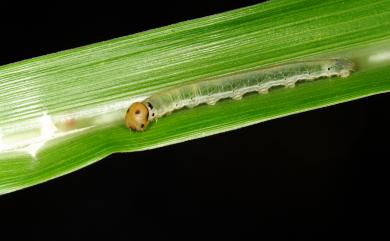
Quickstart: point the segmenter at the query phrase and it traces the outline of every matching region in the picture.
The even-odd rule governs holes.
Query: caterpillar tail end
[[[144,104],[140,102],[135,102],[128,108],[125,117],[125,124],[130,130],[141,132],[145,130],[149,123],[149,111],[145,104]]]
[[[336,61],[336,65],[340,72],[340,77],[345,78],[349,77],[353,72],[357,71],[358,67],[357,63],[355,61],[344,59],[339,59]]]

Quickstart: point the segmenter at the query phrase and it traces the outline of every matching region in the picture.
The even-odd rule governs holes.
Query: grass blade
[[[92,163],[114,152],[122,152],[144,150],[189,140],[239,128],[275,118],[389,91],[390,83],[388,56],[390,51],[390,1],[311,1],[295,0],[291,1],[274,1],[186,22],[92,45],[40,57],[0,67],[0,193],[6,193],[36,184],[70,172]],[[141,99],[158,90],[191,81],[279,63],[311,58],[340,57],[358,59],[360,70],[347,79],[335,78],[307,83],[293,89],[280,89],[264,96],[250,95],[240,101],[225,100],[214,106],[200,106],[195,109],[179,111],[154,123],[143,133],[131,133],[124,126],[122,121],[126,108],[132,101]]]

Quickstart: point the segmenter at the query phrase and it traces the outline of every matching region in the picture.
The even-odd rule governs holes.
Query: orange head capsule
[[[125,118],[125,123],[128,128],[130,128],[135,131],[143,131],[147,126],[149,122],[149,113],[148,109],[144,104],[139,102],[134,102],[128,109]]]

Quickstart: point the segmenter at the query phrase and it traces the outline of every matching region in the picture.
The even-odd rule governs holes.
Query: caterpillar
[[[354,71],[356,66],[354,62],[346,59],[328,59],[326,60],[317,60],[291,63],[270,67],[241,72],[230,75],[198,81],[156,92],[141,102],[135,102],[128,108],[125,117],[125,123],[128,128],[137,131],[144,131],[150,122],[170,113],[175,110],[185,107],[191,108],[204,103],[213,105],[221,99],[230,98],[238,100],[245,94],[251,92],[268,93],[269,89],[276,86],[294,87],[298,81],[307,81],[327,77],[332,77],[337,76],[346,78]]]

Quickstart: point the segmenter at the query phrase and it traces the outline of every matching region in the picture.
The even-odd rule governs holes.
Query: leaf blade
[[[79,113],[87,114],[89,110],[96,110],[92,117],[107,115],[107,108],[117,105],[119,117],[132,98],[140,98],[161,89],[199,79],[226,74],[247,69],[316,56],[337,54],[352,50],[357,51],[371,45],[390,40],[390,4],[386,1],[329,1],[325,2],[297,1],[274,1],[182,23],[67,51],[57,53],[0,67],[0,108],[0,124],[2,128],[11,123],[39,119],[45,111],[52,116]],[[46,142],[35,158],[26,154],[0,153],[0,193],[5,193],[39,183],[84,167],[114,152],[145,150],[239,128],[275,118],[371,95],[389,91],[388,66],[360,71],[345,80],[338,78],[307,83],[296,88],[276,90],[272,94],[261,96],[251,95],[238,102],[230,100],[220,102],[215,106],[201,106],[193,110],[182,110],[154,124],[144,133],[129,133],[120,121],[106,122],[80,132]]]

